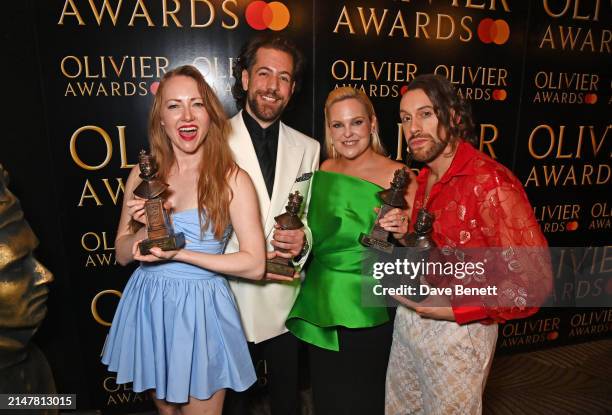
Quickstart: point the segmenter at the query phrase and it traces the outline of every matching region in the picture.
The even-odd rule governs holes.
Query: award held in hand
[[[407,259],[412,262],[417,263],[423,261],[427,261],[431,250],[436,248],[436,244],[432,237],[433,224],[434,220],[434,216],[425,209],[421,208],[418,213],[414,225],[414,232],[405,237],[405,242],[408,249]],[[421,274],[407,281],[401,281],[404,283],[415,287],[415,295],[405,296],[414,302],[420,302],[429,296],[421,294],[420,287],[422,283],[421,278]]]
[[[379,198],[383,201],[383,205],[381,206],[373,228],[369,235],[361,233],[359,240],[362,245],[390,254],[393,252],[394,245],[388,241],[389,232],[378,225],[378,220],[382,217],[389,211],[394,208],[405,209],[407,206],[404,196],[409,180],[406,170],[402,169],[395,170],[393,181],[390,188],[379,192]]]
[[[184,233],[174,233],[169,217],[163,206],[164,201],[161,195],[169,186],[156,178],[157,172],[157,167],[152,156],[141,149],[139,155],[139,159],[140,177],[142,181],[134,191],[135,195],[146,200],[145,204],[145,208],[147,239],[142,241],[139,245],[139,250],[142,255],[146,255],[150,253],[150,249],[154,247],[158,247],[165,251],[176,250],[184,247],[185,243]]]
[[[274,218],[276,222],[282,230],[294,230],[302,228],[304,226],[299,217],[303,196],[300,195],[299,191],[295,191],[294,193],[290,194],[288,204],[286,207],[286,212]],[[295,268],[292,263],[292,259],[278,256],[266,261],[266,272],[290,277],[294,275],[295,271]],[[287,252],[287,250],[280,248],[274,248],[278,252]]]

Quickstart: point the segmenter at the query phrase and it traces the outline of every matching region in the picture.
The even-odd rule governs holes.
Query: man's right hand
[[[267,272],[264,277],[264,280],[269,281],[284,281],[291,282],[300,277],[300,273],[296,271],[292,277]],[[280,255],[275,251],[268,251],[266,254],[268,260],[272,259]]]

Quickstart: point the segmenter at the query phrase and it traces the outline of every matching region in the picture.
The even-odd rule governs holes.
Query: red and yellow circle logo
[[[596,103],[598,98],[596,93],[590,93],[588,94],[586,94],[584,98],[584,102],[588,104],[594,104]]]
[[[574,231],[578,229],[579,225],[577,221],[571,221],[567,223],[566,226],[567,231]]]
[[[262,30],[269,29],[274,31],[278,31],[282,30],[288,26],[291,17],[288,9],[283,3],[276,1],[268,3],[264,1],[254,1],[248,5],[245,11],[245,18],[250,27],[256,30]]]
[[[508,41],[510,34],[510,28],[507,22],[501,19],[498,20],[494,20],[490,18],[485,18],[479,23],[477,31],[479,39],[485,44],[494,43],[498,45],[502,45]]]
[[[504,101],[507,97],[507,91],[504,89],[495,89],[494,91],[493,89],[492,96],[493,100],[502,101]]]

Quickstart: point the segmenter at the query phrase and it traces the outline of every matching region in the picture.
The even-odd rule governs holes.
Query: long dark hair
[[[242,74],[243,70],[250,72],[255,62],[257,51],[262,48],[278,50],[287,53],[292,57],[293,65],[293,81],[295,84],[295,88],[294,92],[298,92],[301,84],[304,61],[303,55],[293,42],[286,38],[276,35],[261,35],[254,38],[243,46],[239,56],[236,60],[233,67],[233,74],[235,81],[232,87],[232,94],[236,102],[237,107],[240,109],[244,108],[246,100],[247,94],[242,85]]]
[[[453,86],[447,79],[442,76],[433,74],[424,74],[416,77],[408,85],[407,90],[415,90],[419,89],[423,90],[433,104],[434,110],[439,121],[439,126],[447,131],[448,139],[449,143],[455,145],[460,138],[476,146],[478,141],[474,129],[474,124],[470,105],[459,95]]]

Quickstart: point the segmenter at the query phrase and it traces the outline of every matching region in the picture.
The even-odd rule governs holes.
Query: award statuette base
[[[281,257],[277,257],[266,261],[266,272],[285,276],[292,277],[295,273],[295,269],[293,265],[289,259]]]
[[[394,245],[390,242],[378,239],[372,236],[361,233],[360,238],[359,236],[359,241],[363,246],[377,250],[388,254],[392,254],[394,249]]]
[[[183,248],[185,245],[185,238],[183,233],[177,233],[162,238],[152,239],[148,239],[144,240],[139,244],[139,248],[141,255],[147,255],[150,253],[150,249],[154,247],[158,247],[165,251],[177,250]]]

